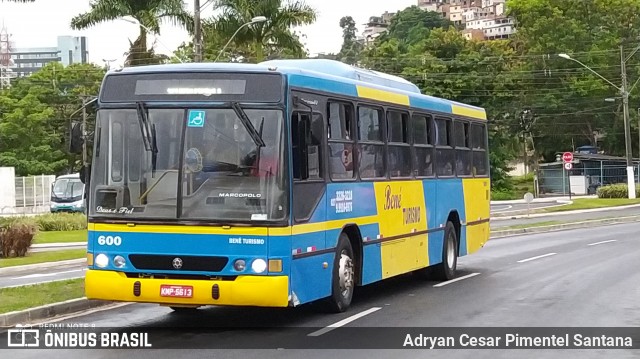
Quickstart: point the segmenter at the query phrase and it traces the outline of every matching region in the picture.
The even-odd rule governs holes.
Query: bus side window
[[[451,120],[442,118],[436,118],[435,122],[436,126],[436,175],[445,177],[454,176],[455,172],[455,153],[453,147],[451,124]]]
[[[356,159],[353,152],[354,148],[354,137],[353,133],[354,129],[354,108],[351,104],[339,102],[329,102],[328,107],[328,135],[329,143],[328,147],[329,155],[329,166],[331,179],[336,180],[346,180],[355,178],[354,163]]]
[[[474,124],[471,124],[470,134],[472,151],[473,174],[476,176],[486,176],[488,172],[487,144],[486,143],[486,124]]]
[[[323,178],[321,144],[323,129],[323,122],[322,117],[318,114],[313,114],[313,118],[307,113],[297,112],[292,115],[292,139],[293,167],[294,179],[299,180],[318,180]]]

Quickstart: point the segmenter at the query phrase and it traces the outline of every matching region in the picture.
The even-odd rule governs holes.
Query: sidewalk
[[[79,249],[86,248],[88,242],[64,242],[62,243],[52,243],[36,244],[32,244],[30,251],[34,253],[41,252],[62,250]]]
[[[551,202],[568,203],[576,199],[587,198],[597,198],[597,195],[586,195],[584,196],[571,196],[571,198],[568,196],[548,197],[538,198],[534,198],[531,203],[547,203]],[[501,200],[493,201],[495,200],[490,201],[490,205],[513,204],[526,204],[523,198],[516,200]]]

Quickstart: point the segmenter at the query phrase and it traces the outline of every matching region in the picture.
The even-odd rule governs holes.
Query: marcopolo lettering
[[[219,197],[241,198],[260,198],[263,196],[259,193],[219,193]]]

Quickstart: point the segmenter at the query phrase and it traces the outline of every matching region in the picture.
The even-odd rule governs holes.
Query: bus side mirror
[[[76,123],[72,126],[70,140],[69,152],[74,154],[78,154],[82,153],[84,140],[83,138],[82,123]]]
[[[90,176],[91,166],[85,166],[83,165],[80,169],[79,174],[80,180],[83,184],[87,184]]]

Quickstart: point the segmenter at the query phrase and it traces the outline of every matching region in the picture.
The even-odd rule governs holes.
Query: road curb
[[[592,220],[579,222],[561,224],[545,226],[534,227],[496,231],[492,231],[490,239],[498,239],[517,235],[552,232],[572,229],[587,228],[596,225],[605,225],[620,224],[638,222],[640,221],[640,216],[630,216],[628,217],[612,218]]]
[[[6,328],[15,326],[17,324],[22,324],[31,323],[35,321],[46,319],[50,319],[57,316],[65,315],[108,305],[115,303],[110,301],[90,300],[84,297],[56,303],[49,304],[24,310],[0,314],[0,328]]]
[[[61,261],[47,262],[40,263],[27,265],[23,265],[0,268],[0,274],[10,274],[15,273],[37,269],[46,269],[54,267],[77,264],[86,263],[86,258],[78,258],[80,259],[65,260]]]
[[[33,249],[38,248],[36,249],[53,248],[57,248],[74,247],[87,246],[87,242],[56,242],[54,243],[53,243],[32,244],[31,247]]]
[[[598,212],[606,212],[610,211],[627,209],[640,207],[640,204],[636,204],[632,205],[607,207],[568,211],[564,211],[541,213],[535,213],[527,215],[525,210],[524,214],[512,214],[501,216],[497,216],[495,215],[490,218],[494,221],[499,220],[506,220],[528,218],[533,218],[553,216],[564,215],[578,214]]]

